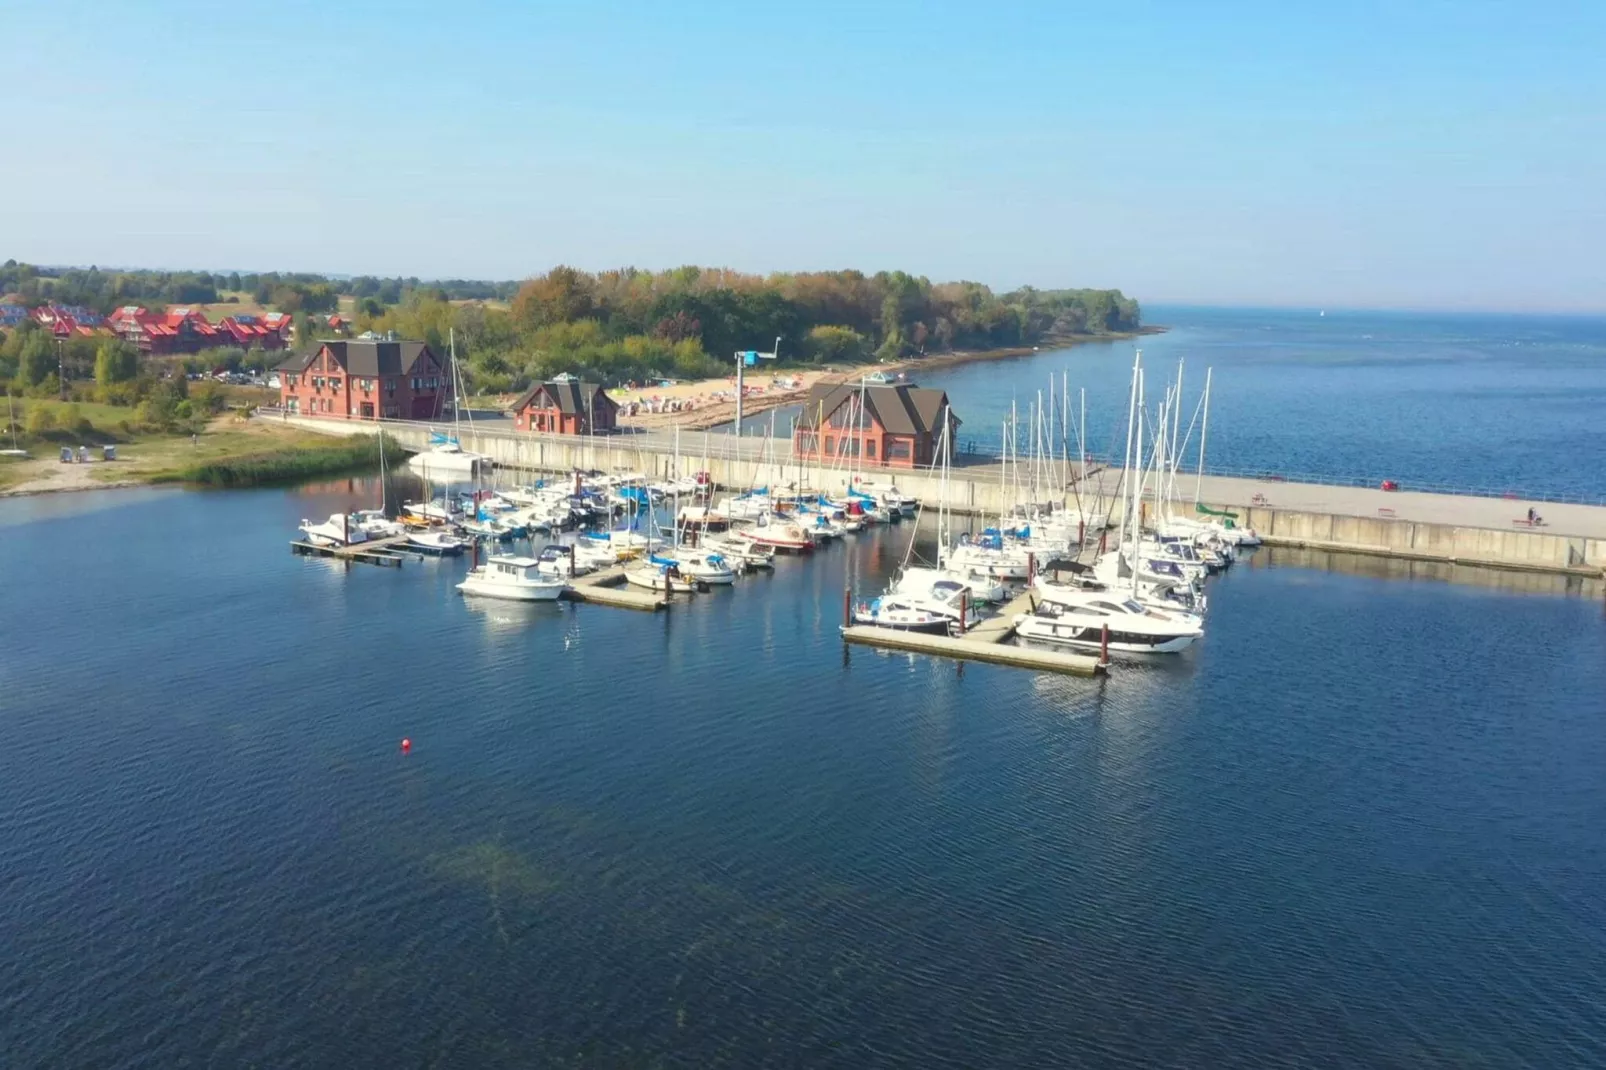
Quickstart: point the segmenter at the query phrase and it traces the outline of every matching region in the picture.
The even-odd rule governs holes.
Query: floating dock
[[[290,544],[293,552],[302,556],[315,556],[352,562],[400,568],[404,557],[394,548],[406,542],[406,536],[396,536],[343,546],[326,546],[302,540],[292,540]]]
[[[625,584],[624,566],[616,566],[572,578],[562,595],[563,599],[655,613],[668,607],[668,598],[654,593],[628,589]]]
[[[915,633],[867,625],[843,627],[842,636],[846,642],[929,655],[985,662],[1054,673],[1083,676],[1094,676],[1107,671],[1107,666],[1095,657],[1039,650],[983,639],[950,637]]]

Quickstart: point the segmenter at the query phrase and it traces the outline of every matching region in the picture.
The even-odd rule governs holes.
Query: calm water
[[[1087,450],[1119,457],[1125,444],[1128,387],[1134,347],[1141,346],[1148,369],[1148,401],[1155,407],[1180,358],[1185,361],[1186,427],[1202,390],[1207,366],[1214,372],[1207,465],[1232,472],[1274,472],[1295,480],[1377,482],[1389,477],[1409,486],[1606,500],[1606,319],[1595,317],[1430,315],[1424,314],[1170,308],[1146,309],[1146,319],[1172,327],[1163,335],[962,366],[917,377],[923,385],[945,387],[964,422],[961,442],[995,450],[1012,401],[1021,409],[1068,373],[1073,413],[1079,387],[1088,392]],[[769,422],[763,417],[748,424],[759,430]]]
[[[858,540],[654,617],[595,607],[517,607],[467,603],[452,590],[462,561],[347,570],[286,552],[292,524],[351,501],[344,488],[298,491],[89,495],[0,503],[0,741],[0,1048],[5,1066],[942,1067],[1591,1067],[1606,1064],[1606,625],[1599,600],[1315,570],[1265,552],[1216,583],[1209,640],[1180,660],[1095,682],[845,650],[835,636],[844,581],[880,576],[903,554],[901,534]]]

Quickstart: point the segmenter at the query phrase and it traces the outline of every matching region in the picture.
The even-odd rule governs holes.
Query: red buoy
[[[404,754],[410,752],[411,746],[411,742],[410,738],[403,738],[400,745],[401,750]]]

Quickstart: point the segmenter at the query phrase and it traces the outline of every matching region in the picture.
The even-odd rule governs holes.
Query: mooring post
[[[1099,546],[1099,552],[1101,556],[1107,552],[1107,538],[1108,532],[1107,529],[1101,532]]]
[[[1078,545],[1079,551],[1085,547],[1085,518],[1079,520]]]
[[[1100,665],[1106,667],[1109,665],[1109,656],[1108,652],[1109,640],[1109,626],[1107,622],[1102,625],[1101,638],[1101,644]]]
[[[479,542],[478,538],[471,538],[471,569],[477,568],[479,555],[478,556]]]
[[[1029,551],[1027,557],[1027,582],[1029,587],[1035,580],[1035,554]]]
[[[968,587],[961,589],[960,602],[959,637],[964,637],[966,633],[968,616],[969,602],[969,590]]]
[[[846,628],[852,625],[852,590],[851,586],[845,586],[844,590],[843,607],[843,627]]]

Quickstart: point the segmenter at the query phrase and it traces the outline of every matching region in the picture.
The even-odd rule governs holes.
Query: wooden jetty
[[[1093,676],[1107,671],[1107,667],[1095,657],[1040,650],[992,641],[915,633],[867,625],[843,627],[842,634],[846,642],[916,653],[978,661],[1070,675]]]
[[[290,544],[292,551],[298,555],[331,558],[352,562],[400,568],[404,557],[395,547],[406,542],[406,535],[378,539],[342,546],[325,546],[303,540],[292,540]]]
[[[668,607],[668,596],[627,589],[624,566],[616,566],[572,578],[562,595],[563,599],[649,612],[655,612]]]
[[[1006,642],[1015,632],[1014,617],[1035,609],[1037,594],[1028,589],[1005,606],[1001,613],[982,622],[960,636],[938,636],[870,625],[851,624],[851,590],[845,601],[845,623],[840,632],[845,642],[916,653],[978,661],[1070,675],[1093,676],[1107,672],[1108,662],[1097,657],[1015,646]]]

